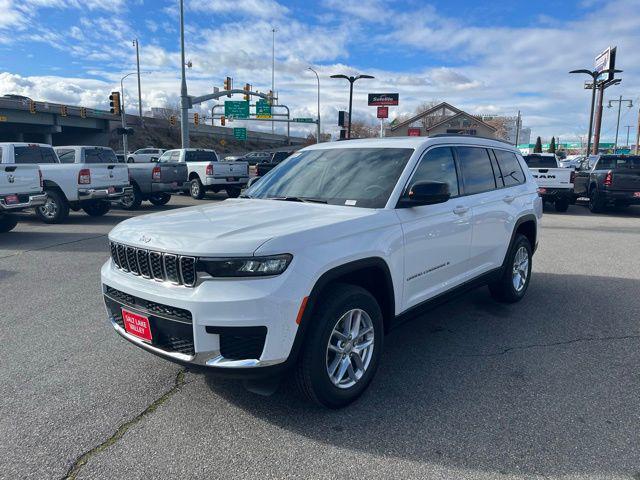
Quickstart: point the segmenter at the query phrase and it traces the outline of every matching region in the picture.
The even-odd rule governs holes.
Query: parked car
[[[283,161],[289,157],[293,152],[291,151],[277,151],[273,152],[268,160],[263,162],[257,163],[256,167],[256,171],[258,178],[264,175],[270,171]]]
[[[640,156],[634,155],[594,155],[583,161],[582,168],[576,173],[575,182],[575,197],[589,197],[589,208],[593,213],[603,212],[608,206],[626,207],[630,205],[640,205]]]
[[[169,202],[173,193],[177,193],[189,188],[188,177],[188,171],[186,163],[181,163],[170,160],[170,155],[163,154],[157,163],[138,163],[128,164],[130,181],[132,188],[131,194],[123,196],[119,205],[128,210],[134,210],[140,207],[141,203],[146,200],[157,206],[165,205]]]
[[[214,150],[190,148],[170,150],[164,153],[161,160],[183,163],[187,163],[188,171],[188,179],[190,183],[190,193],[193,198],[198,199],[204,198],[206,191],[220,192],[224,189],[229,197],[234,198],[239,196],[242,188],[247,184],[249,175],[247,162],[220,162]]]
[[[577,169],[581,164],[585,157],[586,156],[580,155],[573,155],[575,156],[570,156],[558,161],[560,167],[565,168],[570,168]]]
[[[270,160],[272,156],[272,153],[264,151],[260,151],[256,152],[252,152],[248,153],[239,159],[239,160],[247,162],[250,166],[254,166],[262,162],[266,162]]]
[[[160,157],[166,150],[152,147],[147,147],[145,148],[136,150],[136,151],[127,155],[127,163],[145,163],[157,161]]]
[[[68,163],[62,164],[51,146],[46,144],[24,143],[1,143],[3,150],[3,163],[12,164],[38,164],[43,175],[43,188],[48,197],[43,205],[35,208],[36,215],[46,223],[61,223],[68,217],[70,209],[77,211],[81,209],[90,216],[102,216],[110,210],[110,200],[118,199],[130,190],[126,165],[112,163],[102,152],[103,147],[68,147],[73,153],[73,164],[68,157],[64,160]]]
[[[13,213],[26,209],[43,205],[46,200],[46,194],[44,194],[42,176],[38,166],[33,164],[11,164],[3,159],[9,159],[9,153],[5,154],[5,145],[0,143],[0,233],[10,232],[18,224],[18,218]]]
[[[144,215],[123,221],[109,233],[111,257],[101,269],[102,289],[110,322],[118,334],[134,344],[165,359],[204,367],[249,379],[294,375],[305,395],[326,407],[337,408],[352,402],[367,388],[382,358],[384,336],[394,324],[461,291],[486,283],[497,301],[513,303],[523,299],[529,285],[542,205],[536,184],[519,152],[507,143],[475,137],[443,136],[361,140],[318,144],[303,149],[236,199],[163,214]]]
[[[575,171],[570,169],[560,167],[555,155],[551,153],[545,154],[525,154],[524,159],[533,177],[536,181],[539,187],[539,193],[544,202],[548,202],[553,203],[556,211],[561,212],[566,212],[570,204],[574,202],[574,183]]]

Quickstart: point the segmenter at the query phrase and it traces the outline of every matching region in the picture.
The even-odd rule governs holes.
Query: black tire
[[[605,204],[604,200],[599,192],[598,188],[594,188],[590,191],[589,198],[589,204],[588,202],[589,210],[593,213],[602,213],[605,209]]]
[[[204,186],[198,177],[196,177],[191,180],[190,191],[192,198],[200,200],[204,198],[206,192],[205,191]]]
[[[47,198],[45,205],[34,208],[36,215],[44,222],[48,224],[56,224],[61,223],[66,220],[69,214],[69,205],[65,197],[60,191],[51,189],[52,190],[46,190]]]
[[[82,206],[82,210],[88,215],[94,217],[99,217],[104,215],[109,212],[111,206],[109,202],[107,201],[98,200],[98,201],[91,202]]]
[[[527,237],[521,234],[517,234],[507,254],[503,271],[499,279],[489,285],[489,289],[492,296],[495,300],[505,303],[514,303],[520,301],[524,296],[528,288],[530,282],[532,267],[532,247]],[[518,289],[514,284],[515,263],[516,256],[521,248],[525,248],[528,261],[526,275],[524,278],[524,285]]]
[[[16,216],[9,214],[0,214],[0,233],[6,233],[14,229],[18,223],[18,219]]]
[[[567,211],[569,207],[570,203],[568,198],[560,198],[555,201],[554,205],[556,212],[567,212]]]
[[[238,187],[226,187],[225,190],[229,198],[238,198],[242,190]]]
[[[131,211],[139,208],[143,200],[140,190],[137,185],[133,185],[131,195],[127,195],[121,198],[119,204],[123,209]]]
[[[162,206],[167,204],[171,199],[171,195],[169,193],[163,192],[165,193],[160,193],[152,195],[149,199],[149,200],[153,205],[158,206]]]
[[[375,298],[366,290],[357,286],[346,284],[336,284],[325,291],[309,321],[309,327],[296,369],[296,380],[299,388],[306,397],[320,405],[329,408],[341,408],[356,400],[366,389],[374,376],[382,354],[384,333],[382,312]],[[345,340],[345,347],[350,352],[345,355],[329,352],[328,348],[334,329],[344,314],[355,308],[366,312],[373,328],[373,347],[368,364],[363,373],[353,385],[340,388],[333,383],[327,370],[327,362],[333,363],[335,360],[337,367],[342,362],[348,362],[352,372],[357,365],[353,359],[352,340]],[[330,353],[334,355],[333,359],[329,360]]]

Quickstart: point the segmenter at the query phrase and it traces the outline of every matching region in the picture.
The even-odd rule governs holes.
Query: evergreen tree
[[[533,152],[534,153],[542,153],[542,145],[541,138],[542,137],[538,136],[536,142]]]
[[[555,137],[552,137],[552,139],[549,148],[548,153],[552,153],[555,154],[556,152],[556,144]]]

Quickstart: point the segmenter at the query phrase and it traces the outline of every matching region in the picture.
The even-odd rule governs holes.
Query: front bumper
[[[29,195],[25,201],[19,203],[13,204],[7,204],[4,197],[0,197],[0,211],[16,211],[33,207],[44,205],[48,196],[45,193],[41,194]]]
[[[109,320],[118,334],[137,346],[166,359],[181,363],[234,373],[269,371],[267,367],[280,366],[288,360],[297,332],[296,317],[309,282],[289,269],[280,276],[261,279],[207,280],[192,288],[154,281],[116,269],[109,259],[102,268],[101,273],[105,303]],[[153,340],[148,342],[128,333],[121,318],[122,307],[149,318]]]
[[[89,200],[106,199],[110,200],[114,199],[118,199],[133,192],[133,188],[128,185],[126,186],[114,186],[113,193],[108,190],[112,187],[92,188],[82,188],[78,189],[78,198],[80,201]]]
[[[159,182],[155,182],[151,184],[151,193],[164,193],[179,192],[189,188],[189,182],[176,182],[175,186],[173,182],[165,183]]]

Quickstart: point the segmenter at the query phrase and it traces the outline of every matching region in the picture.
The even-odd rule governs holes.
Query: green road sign
[[[267,100],[261,99],[256,102],[256,118],[267,119],[272,118],[271,105]]]
[[[235,118],[239,119],[244,118],[249,118],[249,101],[226,101],[224,105],[225,105],[225,117],[230,118]]]
[[[293,121],[299,123],[314,123],[314,120],[311,118],[294,118]]]
[[[246,128],[234,128],[233,130],[234,134],[234,138],[238,140],[246,140],[247,138],[247,133]]]

